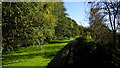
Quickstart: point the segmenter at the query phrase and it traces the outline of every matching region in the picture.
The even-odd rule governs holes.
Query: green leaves
[[[2,13],[3,15],[2,19],[3,23],[3,49],[4,47],[5,51],[7,46],[9,50],[10,49],[12,45],[13,48],[20,46],[35,45],[39,45],[47,43],[51,42],[50,41],[50,40],[58,38],[62,38],[66,37],[69,38],[73,36],[79,35],[81,33],[79,32],[84,30],[81,30],[80,30],[79,26],[75,21],[68,17],[66,17],[67,13],[65,13],[66,9],[64,7],[62,2],[3,2],[2,9],[3,9]],[[9,46],[10,44],[10,48]]]

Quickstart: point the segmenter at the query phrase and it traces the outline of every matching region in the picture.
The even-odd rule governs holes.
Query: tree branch
[[[105,2],[103,3],[106,5],[109,16],[109,20],[111,25],[112,31],[113,29],[113,27],[111,17],[111,13],[107,3]]]

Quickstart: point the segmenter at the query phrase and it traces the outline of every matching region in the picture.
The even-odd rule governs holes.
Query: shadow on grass
[[[26,60],[28,60],[34,58],[35,56],[41,56],[45,58],[51,58],[54,57],[56,55],[57,51],[56,52],[44,52],[44,53],[35,53],[35,54],[28,54],[28,55],[9,55],[9,56],[3,56],[4,58],[2,58],[3,63],[2,63],[3,65],[13,64],[13,63],[21,63],[21,62],[24,62],[26,58]],[[17,62],[15,62],[16,60],[22,59],[21,61],[17,61]],[[22,61],[23,60],[23,61]]]
[[[46,68],[43,66],[4,66],[1,68]]]
[[[40,47],[39,49],[37,48],[31,50],[30,48],[32,47],[26,49],[26,47],[24,50],[24,47],[22,51],[20,50],[19,52],[19,50],[14,52],[17,54],[16,56],[13,51],[13,54],[10,53],[12,52],[3,52],[2,58],[2,62],[3,66],[6,65],[11,64],[24,62],[37,56],[41,56],[46,59],[48,58],[53,59],[51,58],[55,57],[55,56],[58,52],[60,48],[61,50],[63,46],[59,45],[61,46],[55,46],[57,45],[53,46],[45,46],[45,49],[43,45],[43,52],[42,52]],[[52,41],[51,43],[67,43],[65,42],[69,43],[71,41],[63,40],[65,41],[60,40],[62,41],[56,40],[58,41],[54,40],[56,41]],[[25,52],[28,54],[20,55],[20,53],[24,53]],[[35,53],[30,53],[33,52]]]
[[[50,44],[59,43],[69,43],[71,41],[51,41]]]

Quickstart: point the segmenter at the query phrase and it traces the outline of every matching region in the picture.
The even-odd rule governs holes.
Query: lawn
[[[52,40],[50,44],[42,45],[36,45],[25,47],[21,47],[18,49],[14,51],[10,52],[6,51],[8,52],[3,52],[2,57],[2,63],[3,67],[5,66],[9,66],[9,68],[16,68],[16,66],[18,66],[17,68],[27,68],[29,66],[33,68],[39,68],[41,65],[41,68],[42,68],[46,67],[49,62],[54,58],[58,51],[59,51],[71,40]]]

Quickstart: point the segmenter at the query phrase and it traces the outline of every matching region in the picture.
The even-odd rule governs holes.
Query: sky
[[[64,2],[64,7],[67,9],[66,14],[67,12],[69,16],[67,16],[73,19],[77,22],[78,25],[82,25],[86,27],[89,26],[89,22],[88,24],[89,20],[88,19],[89,15],[89,11],[88,13],[89,9],[88,4],[83,2]]]
[[[83,25],[84,27],[88,27],[89,25],[89,14],[90,6],[86,3],[88,2],[84,3],[86,2],[68,2],[70,1],[66,2],[64,0],[64,7],[67,9],[66,14],[67,12],[69,16],[67,16],[73,19],[76,21],[78,25]],[[109,25],[106,25],[111,29],[109,22],[110,21],[105,22]],[[107,15],[107,17],[108,17],[108,16]],[[120,31],[119,30],[119,32],[120,32]]]

